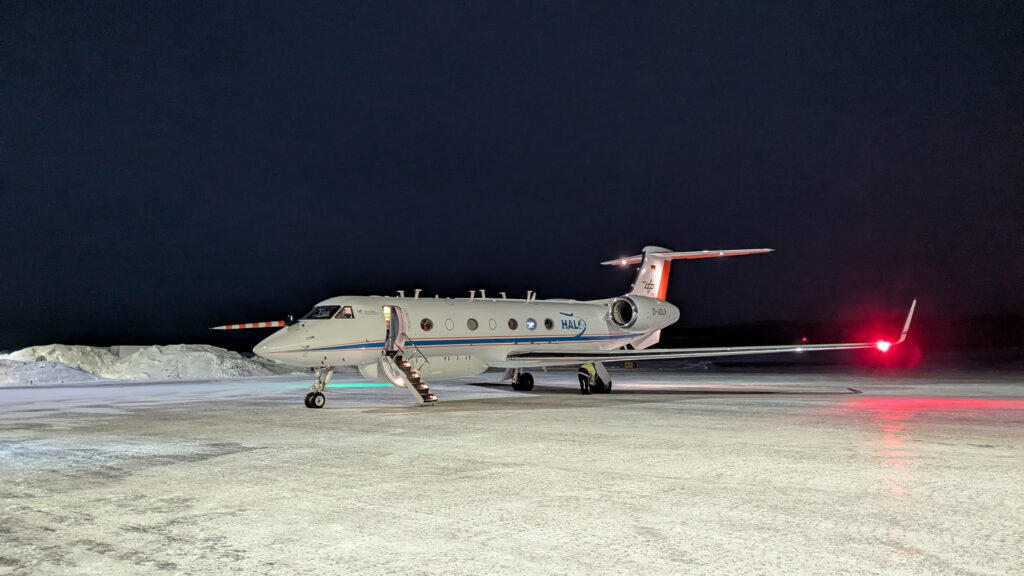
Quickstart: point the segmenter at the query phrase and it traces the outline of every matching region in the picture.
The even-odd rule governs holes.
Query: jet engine
[[[633,332],[647,332],[661,329],[673,323],[679,319],[679,310],[671,304],[662,300],[635,295],[614,298],[609,304],[609,318],[616,327]]]
[[[638,310],[634,301],[627,297],[621,297],[613,300],[610,305],[610,314],[612,322],[619,327],[626,329],[630,328],[636,323],[638,315]]]

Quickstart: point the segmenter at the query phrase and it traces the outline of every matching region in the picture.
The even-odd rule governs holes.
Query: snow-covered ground
[[[247,358],[235,352],[207,345],[188,345],[184,344],[143,347],[122,359],[106,348],[57,344],[26,348],[0,357],[0,386],[14,386],[92,382],[100,379],[123,380],[154,380],[239,378],[301,373],[303,369],[266,362],[259,358]]]
[[[412,406],[408,393],[346,373],[334,378],[323,410],[302,407],[310,375],[179,382],[102,381],[80,386],[31,386],[0,391],[0,574],[267,574],[290,573],[425,574],[1023,574],[1020,478],[1024,477],[1024,378],[1017,372],[885,375],[846,371],[613,371],[615,391],[607,395],[579,396],[573,369],[538,372],[532,394],[493,385],[502,373],[430,384],[441,399],[434,407]]]

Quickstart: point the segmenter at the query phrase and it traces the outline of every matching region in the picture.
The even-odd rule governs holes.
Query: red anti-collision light
[[[892,345],[890,341],[880,340],[876,343],[876,347],[883,353],[888,351]]]

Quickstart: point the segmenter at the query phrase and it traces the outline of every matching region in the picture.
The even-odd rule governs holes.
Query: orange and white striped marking
[[[248,329],[269,328],[282,327],[286,325],[285,321],[270,321],[264,322],[238,324],[224,325],[211,328],[213,330],[229,330]]]

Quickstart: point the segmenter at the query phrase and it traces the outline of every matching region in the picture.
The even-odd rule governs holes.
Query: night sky
[[[903,313],[913,296],[926,317],[1024,313],[1024,39],[1018,2],[809,2],[761,3],[451,2],[269,3],[265,2],[4,2],[0,7],[0,350],[45,343],[135,344],[220,341],[208,326],[300,315],[321,299],[343,294],[393,294],[398,288],[461,297],[470,289],[586,299],[622,294],[632,273],[598,264],[655,243],[674,250],[774,247],[773,255],[675,263],[669,295],[691,326],[771,320],[829,320]]]

